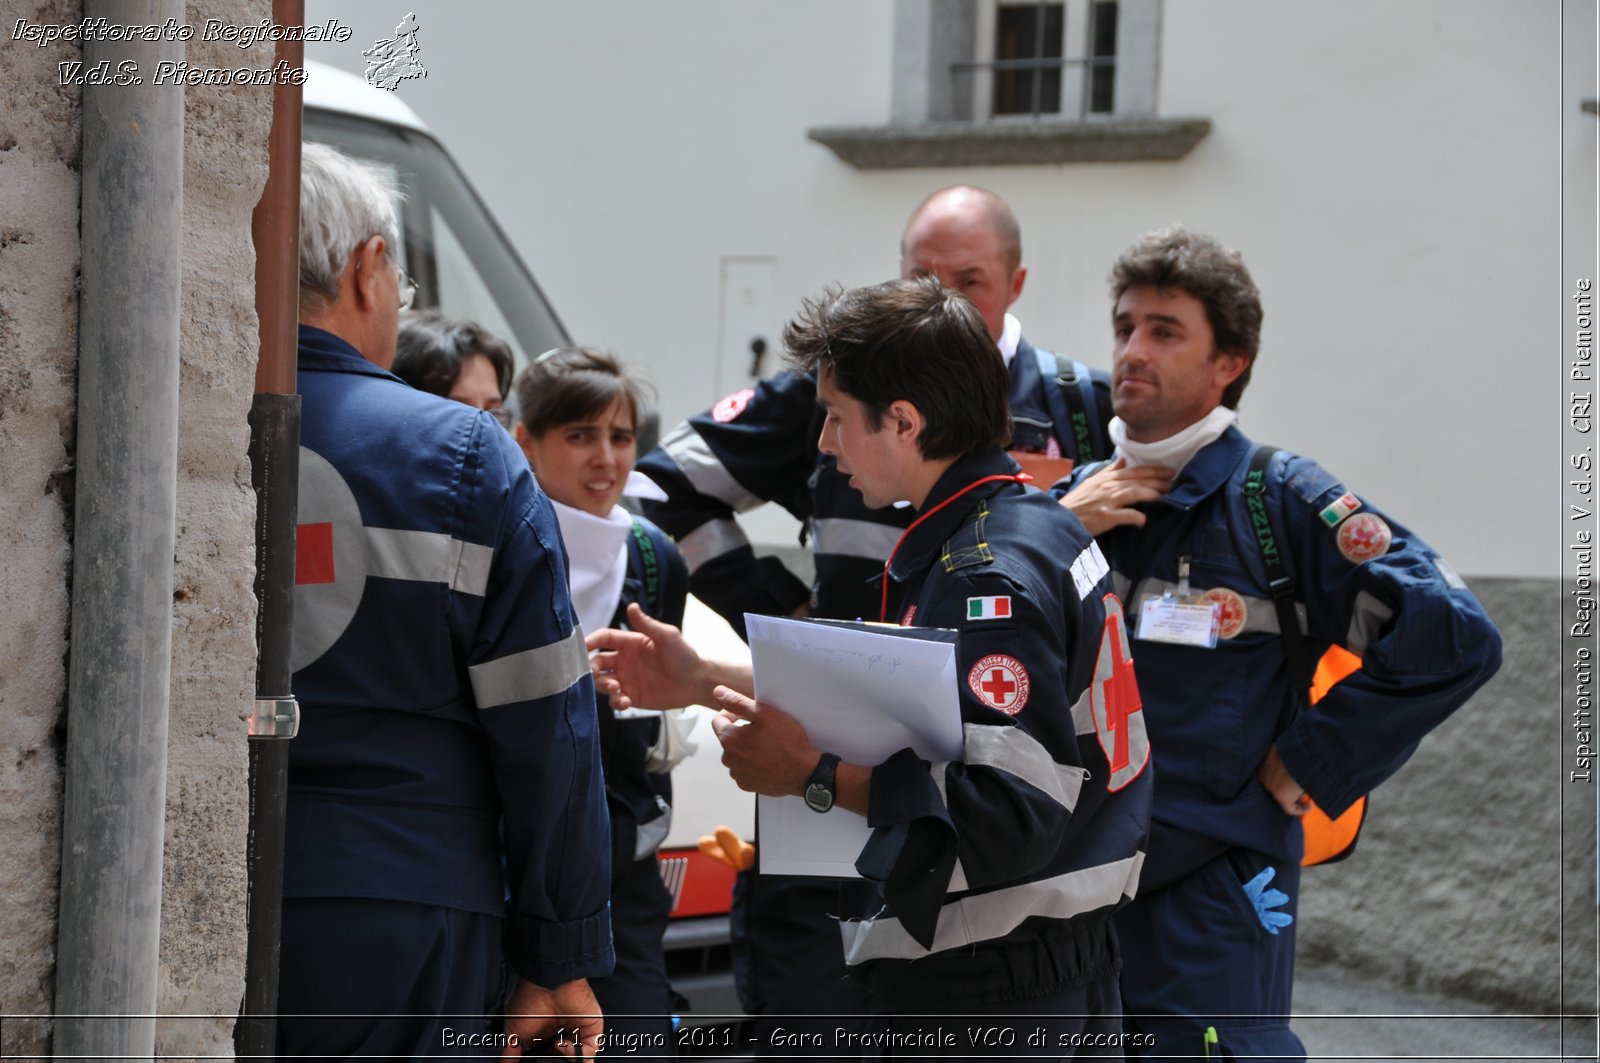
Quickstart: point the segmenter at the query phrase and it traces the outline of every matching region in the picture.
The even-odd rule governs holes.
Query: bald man
[[[786,371],[741,390],[677,426],[637,466],[666,491],[666,501],[644,503],[645,514],[677,540],[691,573],[691,591],[744,635],[744,613],[877,619],[878,584],[885,560],[913,515],[908,508],[869,509],[817,445],[823,414],[816,402],[816,374]],[[914,209],[901,237],[899,267],[901,278],[931,275],[972,302],[1009,370],[1012,455],[1045,487],[1074,466],[1109,455],[1110,378],[1027,342],[1010,308],[1021,295],[1027,275],[1016,217],[1002,198],[985,189],[959,184],[933,193]],[[733,915],[735,965],[742,1001],[754,1015],[783,1015],[782,1026],[792,1032],[802,1027],[792,1015],[855,1015],[869,1010],[864,995],[847,979],[837,919],[837,882],[746,873],[740,876]],[[1159,497],[1166,487],[1159,469],[1115,469],[1088,481],[1064,501],[1095,535],[1114,524],[1143,520],[1131,505]],[[809,589],[774,556],[757,557],[733,516],[764,502],[776,502],[805,522],[817,578]],[[770,1048],[758,1022],[757,1051]]]
[[[1010,371],[1013,434],[1009,450],[1024,469],[1046,486],[1059,479],[1076,464],[1108,452],[1105,430],[1110,418],[1109,379],[1102,373],[1091,373],[1082,365],[1034,347],[1023,338],[1019,321],[1007,311],[1022,294],[1028,271],[1023,261],[1020,229],[1011,208],[995,193],[971,185],[956,185],[933,193],[915,209],[900,239],[900,278],[932,276],[967,298],[977,309]]]

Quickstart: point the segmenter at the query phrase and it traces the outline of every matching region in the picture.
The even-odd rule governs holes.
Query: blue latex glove
[[[1265,929],[1272,935],[1277,935],[1281,928],[1293,924],[1294,918],[1292,914],[1273,910],[1289,902],[1289,896],[1280,890],[1268,888],[1276,873],[1276,868],[1269,866],[1242,887],[1254,907],[1257,915]]]

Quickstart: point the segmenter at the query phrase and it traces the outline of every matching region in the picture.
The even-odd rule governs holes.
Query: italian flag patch
[[[1330,528],[1337,526],[1348,516],[1361,508],[1362,504],[1353,494],[1347,493],[1319,513],[1320,518]]]
[[[1011,600],[1009,596],[995,596],[993,597],[971,597],[967,599],[967,619],[974,620],[1007,618],[1011,616]]]

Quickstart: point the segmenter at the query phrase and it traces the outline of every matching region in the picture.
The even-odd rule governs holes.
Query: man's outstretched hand
[[[634,630],[604,629],[588,634],[586,641],[597,691],[609,697],[614,708],[673,709],[703,703],[708,693],[702,674],[702,660],[677,627],[651,618],[635,603],[628,606],[628,620]]]

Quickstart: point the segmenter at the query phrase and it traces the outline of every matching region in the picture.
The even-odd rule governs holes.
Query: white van
[[[310,60],[304,92],[304,139],[328,144],[387,169],[405,197],[399,211],[402,265],[419,286],[415,305],[477,322],[510,344],[518,370],[540,352],[573,342],[528,269],[451,156],[413,111],[394,94],[370,86],[359,76]],[[732,980],[727,916],[734,873],[699,853],[696,840],[724,823],[749,839],[753,833],[753,799],[735,787],[720,763],[720,747],[710,732],[707,710],[693,710],[700,715],[693,738],[699,749],[674,770],[674,822],[660,854],[664,879],[676,901],[666,940],[668,967],[674,989],[688,1000],[687,1021],[741,1015]],[[693,642],[712,656],[745,652],[742,643],[720,618],[691,597],[684,628]],[[648,432],[640,423],[642,444]]]
[[[419,286],[415,304],[418,308],[441,307],[451,315],[476,322],[511,344],[519,367],[544,350],[572,342],[533,277],[452,158],[412,110],[391,93],[370,86],[358,76],[315,62],[306,62],[308,77],[304,87],[304,139],[329,144],[386,168],[406,196],[399,209],[403,266]]]

